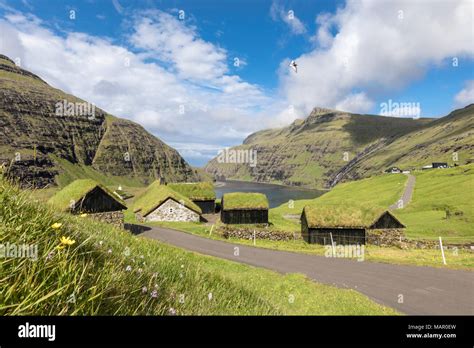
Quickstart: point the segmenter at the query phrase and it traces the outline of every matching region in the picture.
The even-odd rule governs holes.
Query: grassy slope
[[[283,226],[286,228],[290,228],[295,231],[300,231],[299,218],[305,205],[312,205],[314,203],[326,205],[336,205],[340,204],[355,205],[362,203],[377,206],[386,207],[395,202],[400,198],[408,178],[402,174],[393,174],[373,177],[353,182],[340,184],[325,194],[313,200],[296,200],[292,204],[286,203],[270,210],[269,219],[277,225]]]
[[[417,171],[412,173],[416,176],[415,190],[411,202],[403,209],[398,209],[393,212],[401,221],[407,225],[406,234],[409,238],[422,239],[431,239],[440,237],[452,243],[474,241],[474,232],[472,228],[474,221],[474,209],[472,203],[474,195],[474,164],[442,170]],[[355,205],[361,203],[387,207],[399,199],[406,183],[406,176],[399,174],[387,174],[357,181],[337,185],[334,189],[312,201],[308,200],[296,201],[292,209],[287,203],[269,211],[271,216],[287,217],[292,214],[299,215],[304,206],[311,203],[326,204],[351,204]],[[446,209],[451,212],[450,218],[446,220]]]
[[[354,172],[363,175],[380,172],[390,166],[398,166],[401,168],[419,168],[423,165],[431,164],[431,162],[446,162],[453,166],[453,153],[456,152],[458,158],[457,164],[465,164],[467,159],[472,158],[474,154],[474,145],[473,141],[474,131],[474,105],[470,105],[465,108],[456,110],[449,115],[433,122],[430,126],[417,131],[412,132],[401,137],[386,147],[376,152],[354,168]]]
[[[347,152],[350,159],[370,145],[378,142],[381,138],[402,135],[426,125],[431,120],[423,119],[416,120],[368,115],[347,114],[339,111],[334,114],[312,114],[302,123],[295,124],[279,129],[262,130],[251,135],[240,145],[231,149],[258,149],[258,165],[253,169],[245,164],[219,163],[214,158],[206,166],[206,171],[223,174],[228,178],[232,179],[301,185],[317,188],[326,187],[326,179],[334,174],[337,169],[341,168],[348,163],[344,159],[344,152]]]
[[[144,185],[139,179],[122,176],[112,176],[106,175],[96,170],[92,167],[79,164],[74,164],[66,160],[53,156],[60,166],[60,172],[56,179],[57,182],[60,187],[64,187],[75,180],[80,179],[93,179],[106,186],[120,186],[118,185],[133,187],[143,187]]]
[[[314,283],[297,274],[283,276],[270,271],[188,252],[154,241],[139,238],[119,229],[84,218],[57,214],[33,200],[27,195],[19,193],[4,182],[0,180],[0,243],[26,243],[38,246],[38,261],[22,258],[0,258],[0,315],[25,315],[29,314],[46,315],[157,315],[168,314],[172,307],[179,315],[194,314],[252,314],[256,315],[277,314],[396,314],[393,310],[376,304],[357,292]],[[66,236],[75,240],[75,244],[60,250],[56,250],[61,236]],[[59,229],[53,229],[52,225],[57,222],[63,223]],[[75,303],[68,301],[74,293]],[[156,289],[156,297],[151,296]],[[289,301],[294,296],[295,301]]]
[[[408,226],[406,233],[412,238],[436,239],[440,236],[445,240],[452,242],[474,242],[474,207],[473,203],[474,195],[474,164],[447,169],[439,169],[415,173],[416,177],[416,183],[412,202],[397,212],[400,217]],[[451,213],[450,217],[446,219],[446,211]]]

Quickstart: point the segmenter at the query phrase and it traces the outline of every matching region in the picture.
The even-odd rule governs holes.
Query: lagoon
[[[215,187],[216,197],[220,199],[223,194],[233,192],[259,192],[265,194],[269,201],[270,208],[276,207],[291,200],[312,199],[318,197],[327,191],[307,189],[280,185],[260,183],[241,181],[228,180],[229,181],[221,181],[214,183]]]

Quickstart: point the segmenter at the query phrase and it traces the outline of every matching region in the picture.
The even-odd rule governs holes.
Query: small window
[[[170,207],[169,209],[169,213],[173,213],[173,208]]]

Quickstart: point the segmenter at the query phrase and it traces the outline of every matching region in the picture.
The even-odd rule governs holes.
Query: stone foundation
[[[119,228],[123,229],[124,225],[124,213],[121,211],[113,211],[113,212],[91,213],[90,212],[87,216],[95,220],[108,223],[113,225]]]
[[[255,239],[264,239],[276,241],[287,241],[302,238],[299,232],[292,233],[290,232],[278,231],[266,229],[264,226],[259,226],[257,225],[255,229],[250,227],[239,227],[234,225],[232,226],[223,226],[218,228],[216,232],[221,235],[225,238],[235,238],[252,240],[254,237],[254,230],[255,232]]]
[[[403,249],[439,249],[439,244],[438,240],[416,240],[406,239],[403,229],[388,229],[384,230],[366,230],[366,240],[367,244],[375,245],[385,247],[392,247],[394,246]],[[472,244],[452,244],[443,242],[443,247],[447,249],[455,249],[453,248],[472,250]]]

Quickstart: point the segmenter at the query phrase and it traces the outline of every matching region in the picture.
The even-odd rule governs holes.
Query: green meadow
[[[394,310],[377,304],[358,292],[315,283],[298,274],[281,275],[271,271],[189,252],[166,244],[132,235],[128,232],[92,220],[86,216],[75,216],[57,212],[35,199],[27,192],[21,191],[0,179],[0,245],[10,244],[36,246],[37,252],[36,257],[4,257],[0,259],[0,315],[282,315],[384,315],[397,314]]]

